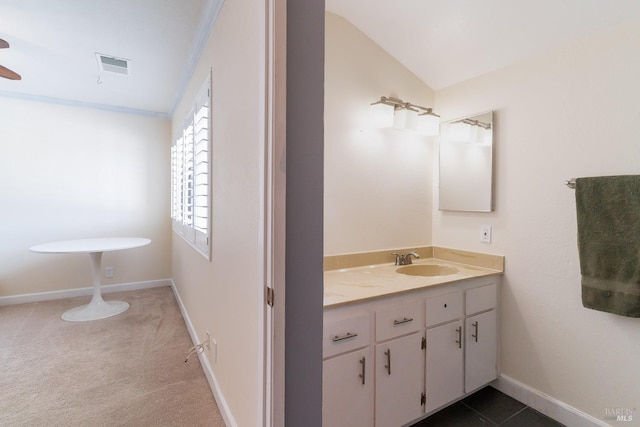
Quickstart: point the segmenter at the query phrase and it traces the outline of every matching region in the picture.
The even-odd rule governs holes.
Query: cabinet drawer
[[[463,306],[462,308],[463,297],[461,292],[458,292],[437,297],[426,299],[426,326],[428,327],[457,319],[461,317],[463,313]]]
[[[422,312],[420,302],[416,301],[376,311],[376,342],[383,341],[420,330],[422,323]]]
[[[324,326],[323,341],[323,358],[350,351],[359,348],[368,346],[370,337],[370,327],[369,314],[363,314],[343,319],[326,322]]]
[[[497,304],[496,284],[493,284],[484,286],[466,291],[466,315],[468,315],[495,308]]]

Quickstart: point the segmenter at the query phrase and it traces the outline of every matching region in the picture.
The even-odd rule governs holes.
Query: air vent
[[[107,55],[96,53],[98,64],[100,71],[110,72],[125,75],[130,75],[130,60],[125,59]]]

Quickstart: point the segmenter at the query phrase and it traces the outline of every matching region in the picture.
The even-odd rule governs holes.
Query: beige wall
[[[260,82],[264,72],[260,59],[264,43],[263,16],[264,3],[257,0],[239,0],[225,2],[183,98],[173,117],[173,129],[179,127],[196,92],[212,67],[212,260],[208,261],[173,233],[172,242],[172,276],[199,338],[204,339],[207,330],[217,342],[217,363],[210,353],[206,353],[222,395],[229,408],[223,408],[240,426],[256,426],[262,424],[263,302],[263,244],[262,240],[263,214],[263,112],[264,102]]]
[[[122,252],[104,253],[103,266],[114,266],[115,276],[111,279],[103,279],[104,285],[170,278],[169,263],[168,172],[169,120],[62,105],[7,98],[0,99],[0,229],[0,297],[85,287],[91,286],[91,269],[88,256],[80,254],[72,255],[38,254],[28,251],[30,246],[51,241],[94,237],[137,236],[153,239],[150,246]]]
[[[327,12],[325,24],[325,166],[324,249],[325,255],[403,247],[428,245],[431,241],[431,221],[433,138],[418,136],[414,133],[388,129],[372,129],[369,123],[369,104],[384,96],[393,96],[426,107],[433,106],[433,91],[381,48],[343,18]]]
[[[546,55],[436,92],[436,109],[448,119],[491,109],[495,111],[496,152],[495,212],[488,214],[434,212],[433,244],[506,255],[506,269],[502,298],[502,369],[504,374],[602,420],[608,407],[637,408],[640,395],[638,352],[640,348],[639,320],[584,309],[581,304],[579,266],[577,253],[574,191],[563,185],[564,180],[574,177],[638,173],[639,148],[637,127],[640,114],[640,84],[640,22],[591,37]],[[481,224],[493,224],[493,244],[480,244],[479,237]]]

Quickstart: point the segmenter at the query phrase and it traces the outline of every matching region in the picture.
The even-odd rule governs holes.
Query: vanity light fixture
[[[480,128],[487,129],[491,129],[491,125],[490,123],[486,123],[481,121],[467,118],[453,122],[452,124],[462,123],[471,126],[477,126]]]
[[[438,135],[439,131],[440,121],[440,116],[434,113],[430,107],[426,112],[419,114],[417,118],[417,129],[419,134],[426,136],[433,136]]]
[[[491,128],[484,128],[482,134],[482,138],[480,139],[480,143],[485,146],[490,146],[492,143],[493,137]]]
[[[462,121],[451,123],[449,130],[449,140],[456,142],[470,142],[471,136],[471,125]]]
[[[370,120],[373,127],[380,128],[388,128],[394,126],[394,111],[396,103],[392,102],[388,98],[383,96],[379,101],[375,102],[370,105]]]
[[[384,128],[393,127],[397,129],[418,131],[421,135],[430,136],[437,135],[439,130],[439,116],[434,113],[432,108],[428,108],[407,102],[397,98],[383,96],[378,100],[370,105],[370,113],[372,125],[377,128]]]
[[[491,123],[486,123],[476,120],[465,118],[451,123],[449,130],[449,136],[451,141],[462,142],[472,142],[476,141],[484,144],[485,135],[491,133]]]
[[[402,130],[417,130],[417,120],[419,111],[407,105],[394,109],[394,121],[393,125],[395,129]]]

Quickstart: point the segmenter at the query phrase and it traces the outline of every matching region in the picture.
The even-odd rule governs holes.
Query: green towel
[[[577,178],[575,187],[578,233],[578,245],[582,278],[582,301],[584,307],[630,317],[640,317],[640,176],[610,176],[605,177]]]

